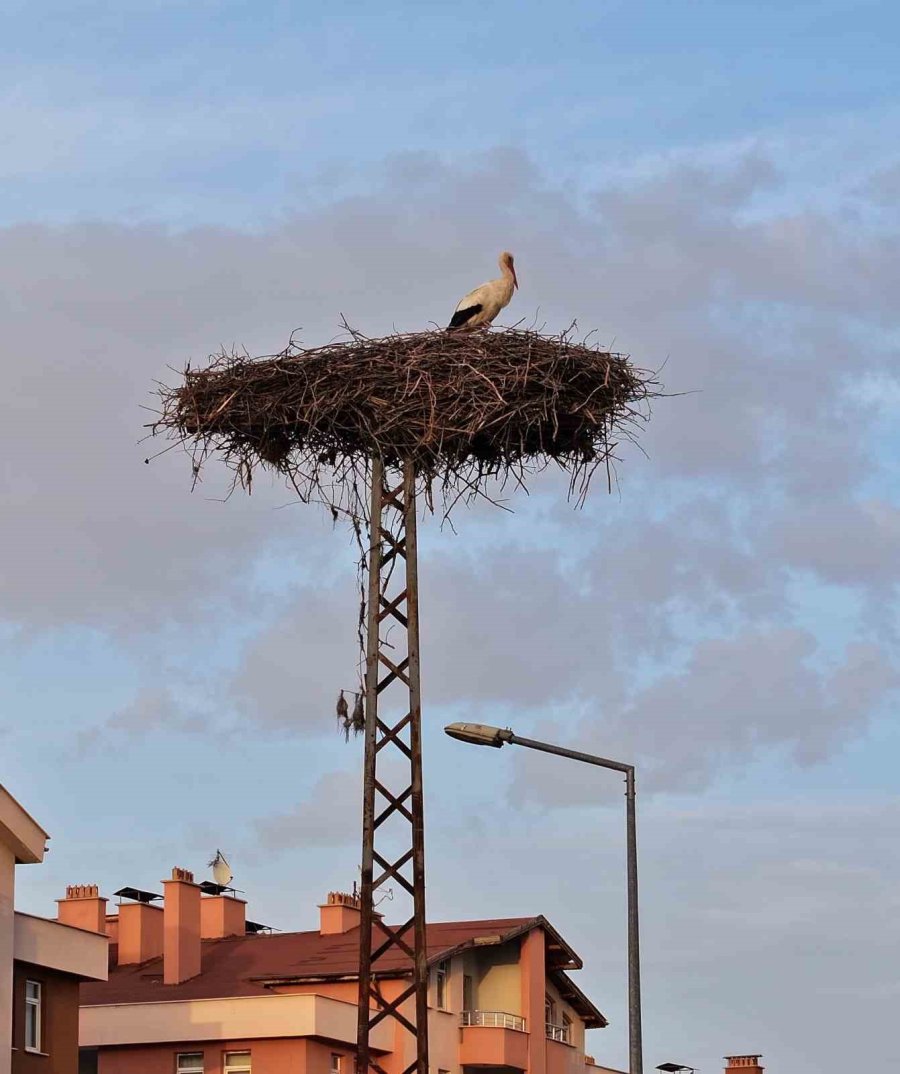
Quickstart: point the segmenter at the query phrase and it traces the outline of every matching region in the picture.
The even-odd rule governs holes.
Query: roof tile
[[[140,964],[111,968],[108,981],[85,984],[81,989],[81,1005],[95,1005],[259,995],[267,993],[265,981],[325,977],[357,976],[359,963],[359,930],[354,929],[342,934],[321,935],[319,931],[249,935],[201,942],[201,974],[178,985],[162,985],[162,957]],[[426,938],[429,961],[461,945],[472,944],[480,936],[509,938],[541,922],[539,918],[509,918],[428,924]],[[409,972],[411,966],[410,959],[397,948],[378,961],[379,971]]]

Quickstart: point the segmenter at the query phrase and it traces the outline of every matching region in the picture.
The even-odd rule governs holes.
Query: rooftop
[[[49,835],[12,795],[4,786],[0,783],[0,841],[12,850],[18,864],[33,864],[42,861]]]
[[[201,973],[178,985],[163,985],[163,961],[161,957],[136,965],[115,966],[114,954],[108,982],[83,984],[80,999],[84,1006],[264,995],[277,985],[357,978],[359,962],[359,932],[357,927],[341,934],[323,934],[318,931],[250,935],[203,941],[201,947]],[[429,964],[468,948],[506,943],[538,927],[544,930],[547,942],[547,968],[562,992],[590,1026],[606,1026],[606,1019],[569,978],[564,969],[581,967],[581,960],[543,917],[434,923],[427,926],[427,951]],[[410,959],[398,950],[378,963],[383,974],[402,976],[411,971]]]

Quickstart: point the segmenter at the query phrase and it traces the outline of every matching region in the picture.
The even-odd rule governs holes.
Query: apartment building
[[[77,1074],[79,1058],[78,1033],[80,982],[105,980],[108,966],[108,941],[103,929],[90,930],[15,911],[16,870],[21,866],[42,863],[49,835],[4,787],[0,784],[0,1074]]]
[[[191,873],[176,868],[159,893],[122,888],[114,914],[97,894],[60,900],[60,920],[102,921],[112,943],[109,981],[85,983],[81,989],[82,1074],[352,1074],[356,1033],[360,907],[355,896],[332,892],[319,908],[319,929],[302,932],[273,932],[247,919],[245,901],[211,883],[196,884]],[[578,955],[543,916],[431,923],[428,927],[430,1061],[435,1074],[474,1074],[492,1069],[505,1074],[584,1074],[586,1066],[597,1074],[601,1071],[585,1053],[585,1031],[606,1026],[606,1019],[569,976],[583,965]],[[401,1072],[413,1057],[411,1035],[388,1019],[374,1029],[374,1053],[387,1074]],[[377,982],[388,1001],[400,994],[412,970],[407,958],[398,953],[394,964],[384,968]]]

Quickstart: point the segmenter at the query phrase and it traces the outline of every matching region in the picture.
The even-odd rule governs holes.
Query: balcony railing
[[[522,1032],[526,1029],[525,1019],[519,1016],[505,1012],[471,1010],[461,1012],[461,1025],[511,1029]]]
[[[567,1025],[558,1025],[549,1022],[545,1023],[546,1037],[551,1040],[568,1044],[570,1043],[570,1027]]]

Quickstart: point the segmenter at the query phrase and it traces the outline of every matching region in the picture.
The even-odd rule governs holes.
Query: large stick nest
[[[304,501],[318,500],[336,509],[363,515],[372,457],[379,456],[387,467],[412,459],[430,506],[436,489],[446,512],[459,500],[482,495],[492,499],[508,480],[524,485],[527,477],[555,462],[569,475],[569,495],[582,502],[598,466],[608,474],[619,440],[635,440],[637,427],[649,417],[648,401],[660,392],[652,374],[634,367],[626,356],[602,350],[574,338],[574,327],[557,337],[519,329],[467,332],[430,331],[371,339],[354,332],[349,340],[307,350],[292,342],[280,354],[254,359],[246,354],[219,352],[204,369],[187,368],[179,387],[160,387],[161,411],[152,428],[182,442],[193,455],[195,481],[208,457],[219,456],[234,472],[234,485],[250,489],[256,469],[264,466],[284,476]]]

